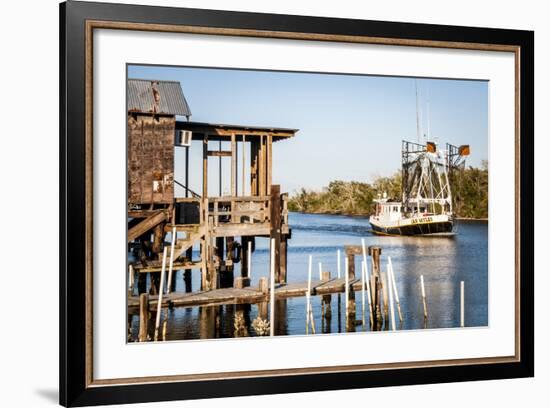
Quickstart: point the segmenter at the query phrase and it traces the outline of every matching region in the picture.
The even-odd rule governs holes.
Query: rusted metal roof
[[[191,111],[183,93],[180,83],[176,81],[144,80],[140,79],[128,79],[127,86],[127,102],[128,112],[152,113],[174,115],[179,115],[189,117],[191,116]]]

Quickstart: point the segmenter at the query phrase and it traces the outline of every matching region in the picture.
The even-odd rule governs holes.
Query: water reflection
[[[368,220],[363,217],[291,214],[292,238],[289,242],[288,261],[288,282],[307,281],[307,257],[312,253],[315,263],[322,262],[324,270],[331,271],[332,277],[336,275],[336,251],[346,245],[359,245],[364,237],[367,245],[376,245],[382,247],[381,270],[386,271],[387,256],[391,255],[403,319],[403,323],[396,318],[398,329],[446,328],[459,326],[459,307],[460,281],[464,281],[466,290],[465,305],[465,326],[486,326],[488,322],[488,260],[487,223],[478,222],[461,223],[456,238],[381,237],[370,234]],[[250,305],[225,305],[208,307],[178,308],[166,310],[166,340],[244,337],[257,335],[252,323],[257,319],[269,321],[269,305],[265,303]],[[355,313],[346,316],[344,295],[313,296],[311,300],[317,333],[338,333],[370,330],[368,305],[363,305],[361,291],[355,295]],[[276,302],[275,314],[276,318],[275,335],[305,335],[306,298],[289,298]],[[268,275],[269,256],[267,239],[257,239],[256,248],[252,260],[252,286],[257,286],[259,278]],[[185,277],[184,270],[176,273],[176,291],[183,291],[200,288],[200,275],[197,270]],[[428,313],[428,321],[424,322],[419,275],[424,275]],[[138,334],[139,316],[132,314],[129,318],[129,339],[136,339]],[[240,276],[240,263],[235,266],[235,276]],[[360,271],[360,257],[356,257],[356,271]],[[154,327],[154,312],[148,327]],[[363,306],[367,312],[363,319]]]

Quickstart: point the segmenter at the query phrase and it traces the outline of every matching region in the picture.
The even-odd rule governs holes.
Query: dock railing
[[[265,196],[211,197],[206,199],[193,197],[187,198],[177,198],[175,202],[195,203],[199,208],[199,223],[205,226],[207,219],[209,225],[216,227],[222,224],[243,224],[266,223],[270,223],[270,209],[271,197],[267,195]],[[288,193],[281,194],[282,207],[281,216],[283,224],[288,224]]]

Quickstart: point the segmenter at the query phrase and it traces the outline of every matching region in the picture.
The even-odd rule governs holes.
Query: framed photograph
[[[534,267],[533,263],[534,183],[534,33],[525,31],[67,1],[61,4],[60,209],[60,404],[74,406],[202,398],[523,377],[534,376]]]

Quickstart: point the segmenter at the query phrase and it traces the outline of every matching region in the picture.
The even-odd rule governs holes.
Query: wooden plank
[[[232,157],[232,152],[230,151],[207,151],[207,155],[210,157]]]
[[[260,279],[260,287],[256,288],[252,287],[238,288],[225,288],[191,293],[181,292],[174,292],[163,295],[163,300],[162,307],[172,306],[176,307],[181,306],[186,307],[206,305],[239,304],[249,303],[249,304],[265,302],[268,296],[266,285],[267,281],[265,277]],[[312,296],[324,296],[344,292],[345,279],[332,279],[328,281],[312,280]],[[307,291],[308,286],[308,282],[294,282],[286,284],[277,284],[275,290],[275,297],[279,299],[305,296]],[[140,307],[139,296],[132,296],[128,298],[128,307],[135,310]],[[156,310],[156,306],[158,301],[158,296],[149,296],[149,306],[150,310]],[[360,289],[361,280],[354,280],[351,284],[354,290]]]
[[[149,295],[143,292],[139,297],[138,303],[139,309],[139,333],[138,338],[140,342],[148,341],[148,331],[149,309],[150,305],[149,304]]]
[[[129,242],[133,241],[142,235],[167,219],[166,212],[161,210],[154,214],[148,217],[135,226],[128,230],[127,240]]]

